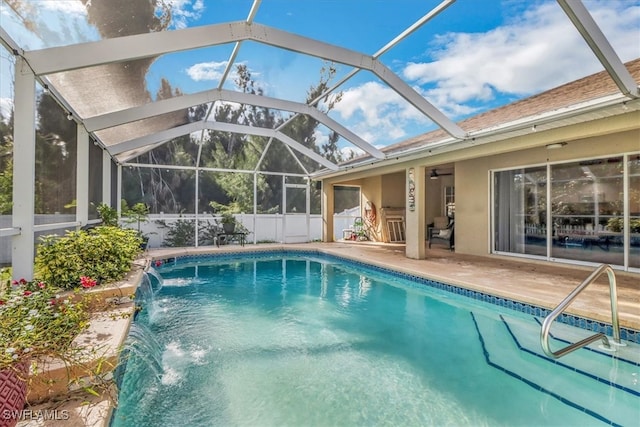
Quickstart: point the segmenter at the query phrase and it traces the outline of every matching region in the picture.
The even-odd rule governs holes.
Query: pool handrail
[[[609,281],[613,336],[614,342],[620,345],[620,332],[617,305],[617,288],[615,275],[612,267],[607,264],[602,264],[597,268],[557,306],[553,309],[549,315],[545,318],[541,328],[541,334],[540,336],[542,348],[545,354],[550,357],[556,359],[600,339],[607,348],[612,348],[606,335],[601,332],[569,345],[555,352],[551,350],[549,342],[550,329],[553,322],[575,299],[584,289],[598,279],[606,271]]]

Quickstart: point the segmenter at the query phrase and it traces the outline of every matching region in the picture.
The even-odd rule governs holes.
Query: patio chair
[[[435,217],[433,227],[428,227],[428,247],[430,248],[433,241],[437,240],[441,240],[447,243],[450,250],[453,251],[454,249],[454,234],[455,228],[454,226],[455,222],[447,217]]]

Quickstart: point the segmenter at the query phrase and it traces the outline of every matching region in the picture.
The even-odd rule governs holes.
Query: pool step
[[[515,343],[521,350],[552,363],[592,376],[597,380],[633,394],[640,398],[640,371],[640,354],[639,347],[634,344],[620,347],[613,345],[614,352],[609,351],[603,346],[601,341],[594,342],[581,351],[572,352],[559,359],[551,360],[543,353],[539,338],[540,328],[538,323],[512,318],[505,316],[500,316],[502,321]],[[558,328],[553,327],[550,341],[552,349],[559,349],[571,343],[576,342],[592,334],[592,332],[569,326],[558,324]]]
[[[640,410],[637,403],[639,399],[637,385],[630,381],[624,381],[629,387],[619,384],[617,373],[620,369],[620,361],[582,349],[572,353],[573,360],[567,361],[568,356],[559,360],[552,360],[542,355],[541,347],[538,352],[527,346],[533,346],[536,339],[539,347],[539,328],[534,321],[471,314],[483,348],[486,362],[493,367],[564,403],[590,415],[595,419],[612,425],[630,425],[637,422],[640,417]],[[622,376],[635,374],[637,380],[638,369],[637,365],[629,365]],[[603,377],[603,369],[608,372],[616,372],[614,381],[609,373]],[[594,395],[602,396],[602,399],[593,399]],[[614,403],[617,410],[613,411]],[[611,381],[616,386],[610,386]],[[522,334],[530,338],[525,339]]]

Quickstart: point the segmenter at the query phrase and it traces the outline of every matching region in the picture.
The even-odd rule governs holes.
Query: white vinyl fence
[[[259,214],[254,217],[250,214],[238,214],[235,218],[249,230],[249,234],[246,239],[246,244],[271,242],[280,243],[295,243],[322,240],[322,220],[321,215],[310,215],[309,222],[309,230],[306,229],[306,215],[287,214],[285,219],[283,214]],[[149,222],[141,224],[141,231],[149,237],[149,248],[155,248],[162,247],[170,228],[161,225],[158,221],[162,221],[168,226],[180,219],[185,220],[195,221],[195,215],[173,215],[162,214],[158,215],[150,215]],[[361,208],[357,207],[334,215],[334,240],[340,240],[343,236],[343,230],[351,227],[358,216]],[[71,222],[75,221],[75,214],[53,214],[51,215],[35,215],[35,224],[60,223]],[[11,264],[11,236],[2,236],[0,240],[0,265]],[[11,215],[0,215],[0,228],[11,228]],[[199,217],[201,224],[214,222],[214,217],[210,215],[203,215]],[[38,234],[54,234],[58,231],[63,234],[64,230],[52,230]],[[135,228],[137,224],[124,224],[124,226]],[[287,232],[282,233],[286,222]]]
[[[322,222],[321,215],[310,215],[309,230],[306,229],[306,215],[287,214],[285,219],[283,214],[259,214],[255,216],[255,224],[253,214],[235,214],[236,220],[242,224],[249,232],[246,238],[246,243],[296,243],[320,240],[322,235]],[[195,215],[172,215],[162,214],[160,215],[150,215],[149,222],[142,224],[141,231],[149,237],[149,248],[163,247],[171,226],[179,220],[195,222]],[[214,217],[210,215],[200,215],[199,220],[199,228],[206,227],[206,223],[214,224]],[[287,233],[282,233],[286,221]],[[134,223],[129,225],[129,227],[137,227]],[[207,244],[207,242],[202,242],[198,244]]]

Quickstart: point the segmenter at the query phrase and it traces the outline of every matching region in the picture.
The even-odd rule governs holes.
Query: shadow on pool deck
[[[149,250],[149,256],[157,258],[187,254],[286,249],[299,250],[315,250],[392,269],[483,292],[547,308],[553,308],[588,276],[595,268],[589,267],[497,256],[483,257],[459,254],[439,247],[426,250],[426,259],[418,260],[406,258],[404,244],[378,244],[355,242],[336,242],[332,243],[272,244],[247,245],[243,247],[232,245],[219,248],[207,246],[196,248],[166,248]],[[611,319],[608,278],[605,274],[580,294],[566,312],[609,323]],[[640,274],[616,271],[620,326],[640,331]]]

